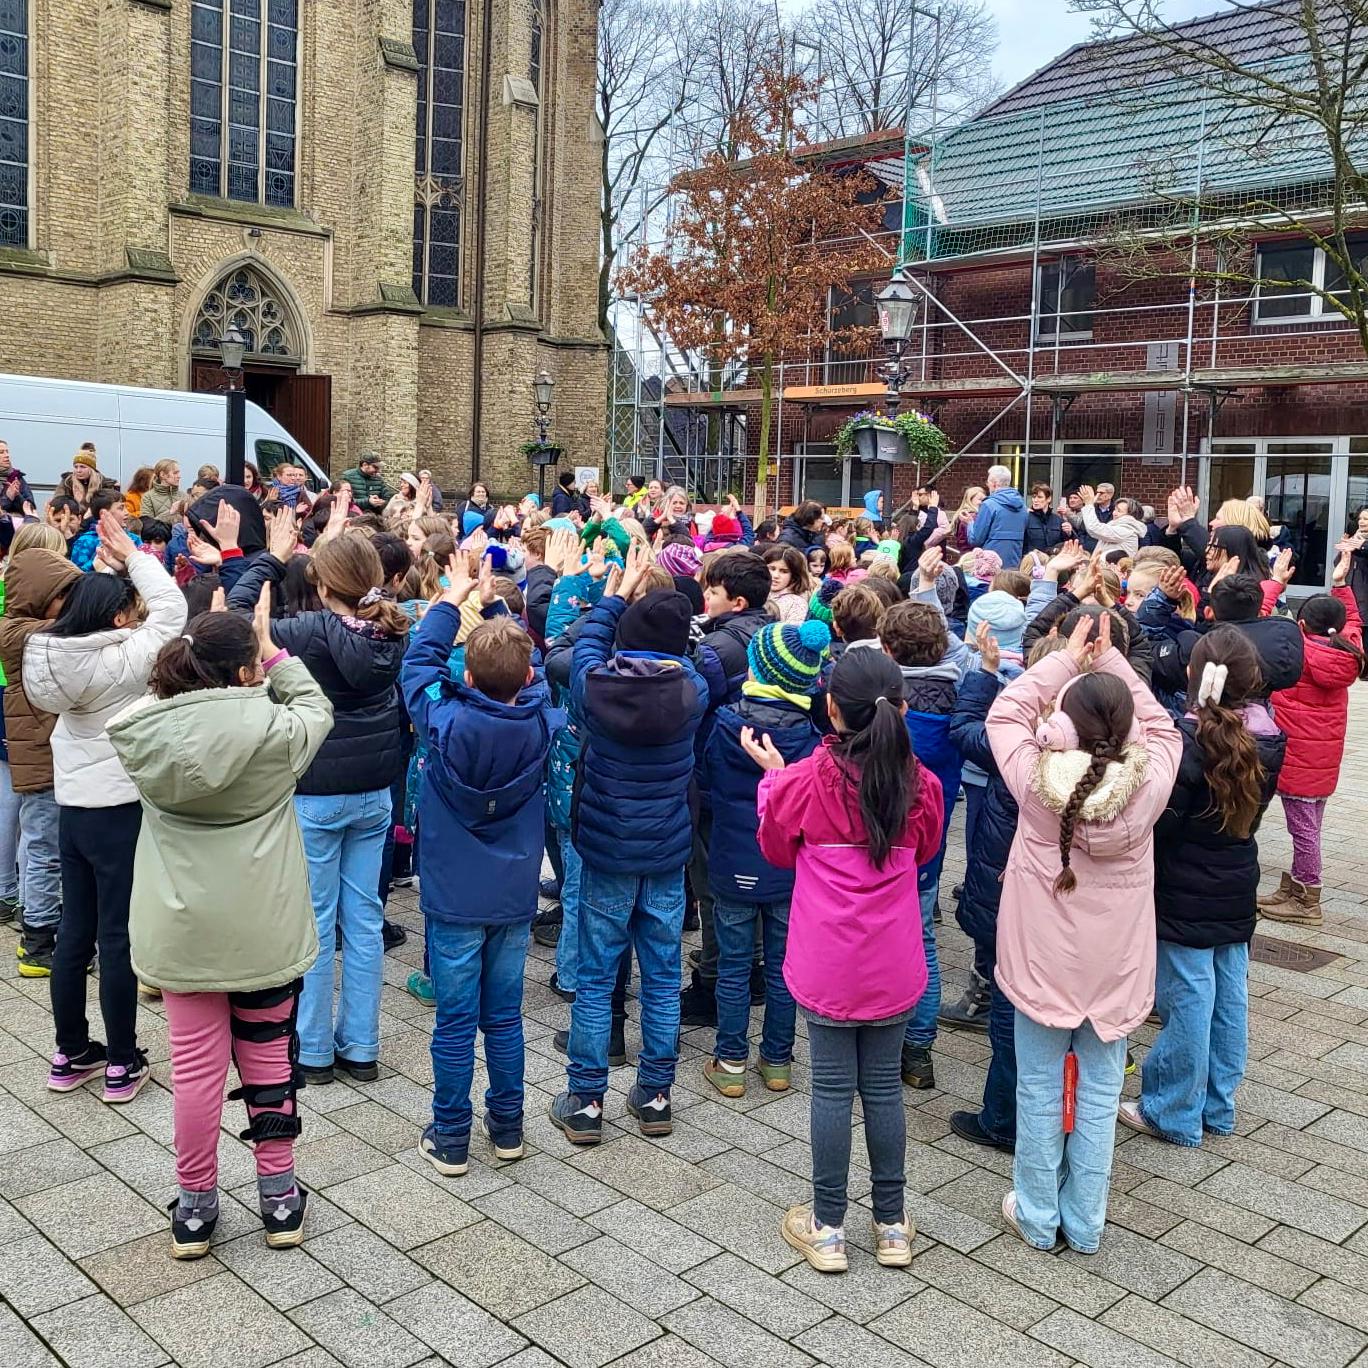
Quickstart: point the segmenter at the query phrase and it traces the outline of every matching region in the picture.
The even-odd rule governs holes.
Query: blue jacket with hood
[[[695,762],[694,739],[709,704],[709,688],[688,658],[650,652],[614,651],[615,628],[628,603],[618,595],[604,598],[588,615],[575,643],[572,656],[570,706],[583,725],[583,748],[579,758],[571,811],[571,832],[584,865],[605,873],[641,876],[682,872],[694,844],[691,796]]]
[[[419,857],[425,876],[419,893],[423,915],[445,922],[499,925],[530,921],[535,913],[544,842],[543,770],[553,731],[564,722],[563,715],[552,708],[545,679],[536,679],[511,703],[502,703],[449,677],[449,661],[461,619],[456,609],[442,602],[430,608],[406,655],[401,676],[404,695],[420,742],[428,747],[427,764],[419,804]]]
[[[967,535],[972,545],[995,551],[1002,559],[1004,568],[1015,569],[1021,562],[1028,515],[1025,503],[1019,491],[1011,486],[995,490],[984,499],[973,522],[969,526]]]
[[[708,853],[708,883],[715,896],[725,901],[745,904],[787,900],[793,892],[794,870],[775,867],[762,858],[757,842],[758,816],[755,798],[763,772],[739,742],[742,727],[751,726],[757,738],[767,734],[788,765],[812,755],[823,739],[810,710],[785,700],[742,696],[736,703],[718,709],[706,746],[703,766],[710,792],[713,818]]]

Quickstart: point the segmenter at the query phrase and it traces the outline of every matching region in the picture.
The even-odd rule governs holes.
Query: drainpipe
[[[473,304],[472,311],[474,326],[472,357],[472,483],[481,478],[482,416],[482,385],[485,308],[486,224],[489,107],[491,98],[493,0],[483,0],[481,40],[481,97],[479,106],[478,161],[475,208],[476,212],[476,237]]]

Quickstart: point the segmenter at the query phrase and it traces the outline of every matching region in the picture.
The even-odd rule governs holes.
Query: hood
[[[899,666],[905,685],[919,684],[933,680],[949,680],[958,688],[960,673],[957,663],[952,659],[943,659],[934,665],[926,666]]]
[[[404,653],[404,640],[375,630],[372,624],[325,611],[319,617],[332,662],[345,684],[359,695],[380,694],[393,686],[397,678]]]
[[[1122,759],[1108,763],[1101,782],[1083,802],[1078,821],[1089,826],[1087,848],[1092,854],[1104,857],[1115,856],[1132,847],[1134,840],[1128,824],[1118,821],[1144,782],[1149,758],[1142,744],[1131,744],[1124,748]],[[1046,749],[1039,754],[1031,789],[1044,807],[1056,814],[1062,814],[1078,782],[1088,770],[1092,757],[1082,750],[1059,751]]]
[[[148,695],[129,704],[108,723],[107,734],[125,769],[146,799],[164,811],[209,820],[220,814],[227,821],[242,820],[242,798],[251,778],[254,759],[265,743],[275,708],[264,685],[201,690],[160,701]]]
[[[5,603],[7,616],[44,618],[51,601],[80,577],[81,572],[60,554],[43,548],[30,548],[19,553],[10,560],[5,572]]]
[[[654,655],[620,652],[599,669],[590,671],[585,682],[585,710],[598,729],[617,742],[638,747],[654,742],[667,744],[675,738],[662,732],[662,719],[691,719],[698,699],[691,671],[678,659]]]
[[[126,696],[130,691],[126,680],[111,674],[109,663],[103,656],[105,649],[116,648],[129,639],[135,629],[115,628],[73,637],[58,637],[42,630],[32,633],[25,648],[24,675],[26,689],[33,695],[42,698],[45,709],[54,713],[81,712],[108,703],[111,687]]]
[[[1023,512],[1026,506],[1020,491],[1013,487],[1005,487],[994,491],[986,497],[985,503],[992,503],[1012,512]]]
[[[212,535],[208,533],[206,525],[211,525],[216,521],[220,503],[227,502],[240,514],[239,545],[244,555],[251,556],[265,549],[266,542],[264,514],[262,506],[251,492],[240,486],[222,484],[200,497],[188,511],[188,517],[198,534],[213,543]],[[294,500],[281,500],[290,503],[297,502],[297,492]]]
[[[882,516],[878,509],[878,503],[883,494],[882,490],[876,489],[866,492],[862,499],[867,516],[876,523],[880,521]]]

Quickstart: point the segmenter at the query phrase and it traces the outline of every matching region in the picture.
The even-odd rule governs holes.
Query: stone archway
[[[285,292],[253,262],[243,262],[230,267],[202,297],[192,325],[190,350],[209,355],[217,350],[218,340],[228,327],[237,327],[248,339],[248,355],[254,357],[268,357],[279,362],[303,363],[306,351],[304,331],[297,313]]]

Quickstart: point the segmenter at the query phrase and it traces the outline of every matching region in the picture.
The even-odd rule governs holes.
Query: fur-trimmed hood
[[[1083,822],[1100,823],[1111,822],[1121,815],[1143,783],[1148,767],[1148,758],[1143,746],[1132,744],[1124,748],[1121,760],[1108,763],[1101,781],[1083,802],[1079,817]],[[1087,771],[1093,756],[1082,750],[1055,751],[1046,749],[1040,752],[1032,783],[1033,791],[1045,807],[1056,813],[1062,814],[1075,788]]]

